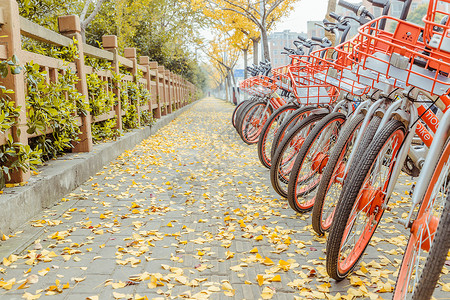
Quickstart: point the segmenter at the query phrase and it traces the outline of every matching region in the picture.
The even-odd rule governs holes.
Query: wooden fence
[[[103,50],[86,44],[82,42],[79,17],[74,15],[58,17],[59,33],[52,31],[19,16],[18,6],[15,0],[0,0],[0,59],[5,60],[16,55],[21,65],[32,61],[46,71],[49,83],[58,81],[58,75],[62,74],[69,68],[75,71],[79,79],[76,88],[83,95],[85,102],[89,103],[89,96],[86,75],[95,72],[104,81],[112,82],[112,71],[96,71],[91,67],[85,65],[85,56],[107,60],[112,63],[112,68],[115,73],[120,74],[119,64],[133,75],[122,74],[122,81],[135,81],[138,70],[142,71],[143,77],[138,81],[151,92],[151,100],[137,105],[138,117],[143,110],[151,110],[155,118],[159,118],[195,100],[196,86],[154,62],[150,61],[148,57],[141,56],[138,63],[135,48],[124,48],[123,56],[119,55],[116,36],[102,36]],[[38,135],[27,135],[26,96],[25,78],[23,73],[16,75],[9,75],[1,81],[5,87],[15,91],[11,96],[15,103],[16,107],[21,107],[18,124],[5,133],[0,135],[0,145],[4,145],[9,134],[13,136],[14,141],[27,145],[29,139]],[[75,117],[80,127],[80,142],[74,145],[73,152],[88,152],[93,150],[93,144],[91,130],[91,124],[116,117],[116,129],[122,129],[122,117],[126,112],[121,110],[119,85],[113,91],[118,98],[118,104],[114,105],[109,112],[94,117],[89,114]],[[79,52],[78,58],[72,63],[67,64],[62,60],[22,50],[22,36],[52,45],[67,47],[77,40],[76,44]],[[27,180],[30,176],[29,172],[16,171],[12,175],[12,182],[22,182]],[[49,131],[41,134],[52,133],[50,128]]]

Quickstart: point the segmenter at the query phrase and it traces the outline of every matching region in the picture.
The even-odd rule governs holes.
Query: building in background
[[[403,7],[404,1],[392,0],[389,15],[398,18],[400,15]],[[377,17],[381,16],[382,10],[382,9],[377,7],[373,7],[371,3],[367,0],[363,0],[362,3],[375,17]],[[429,0],[412,0],[412,2],[410,8],[409,13],[411,13],[419,6],[423,4],[428,4]]]
[[[284,47],[290,48],[294,48],[293,41],[298,39],[298,36],[301,35],[306,36],[302,33],[293,32],[289,30],[285,30],[281,32],[275,32],[271,33],[268,37],[272,67],[277,67],[289,64],[291,59],[286,55],[280,53],[284,51]]]
[[[315,37],[323,37],[325,36],[325,32],[323,28],[319,26],[316,25],[316,23],[322,24],[322,20],[319,21],[307,21],[307,37],[310,38],[314,36]]]

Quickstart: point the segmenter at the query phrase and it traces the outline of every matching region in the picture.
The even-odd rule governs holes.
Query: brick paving
[[[296,215],[271,188],[268,171],[258,161],[256,147],[243,144],[229,122],[234,106],[216,99],[208,98],[199,102],[190,110],[130,151],[124,153],[83,185],[62,199],[60,203],[44,212],[22,228],[19,233],[3,243],[2,247],[19,239],[30,240],[27,249],[12,256],[0,246],[0,255],[5,258],[0,270],[0,299],[168,299],[179,298],[202,299],[351,299],[355,297],[378,299],[389,299],[391,286],[395,284],[395,272],[402,258],[401,254],[406,243],[405,232],[394,220],[406,211],[401,209],[411,199],[406,195],[412,182],[408,177],[402,177],[391,203],[399,205],[386,214],[362,262],[363,267],[348,278],[338,283],[327,278],[325,270],[325,239],[314,235],[310,226],[310,214]],[[434,296],[448,299],[448,295],[438,287]],[[441,279],[449,283],[448,267]]]

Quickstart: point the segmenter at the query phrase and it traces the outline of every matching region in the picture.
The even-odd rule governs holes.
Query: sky
[[[327,9],[328,0],[299,0],[294,4],[294,8],[287,17],[282,18],[275,27],[273,31],[279,31],[290,30],[296,32],[307,32],[307,20],[319,21],[323,20],[325,16]],[[210,32],[204,32],[204,36],[208,39],[212,38]],[[241,58],[236,68],[242,68],[243,63]],[[346,0],[346,1],[356,3],[354,2],[359,2],[362,0]],[[202,58],[206,60],[206,57]]]
[[[294,10],[290,13],[288,17],[284,17],[281,22],[277,24],[274,31],[283,31],[288,29],[295,32],[306,32],[307,28],[307,21],[310,20],[319,21],[324,19],[326,13],[328,0],[300,0],[294,4]]]
[[[319,21],[323,20],[325,16],[327,9],[328,0],[298,0],[298,2],[294,4],[294,10],[290,13],[288,17],[284,17],[281,22],[277,24],[274,31],[283,31],[288,29],[295,32],[306,32],[307,28],[307,20]],[[359,0],[345,0],[348,2],[362,2]]]

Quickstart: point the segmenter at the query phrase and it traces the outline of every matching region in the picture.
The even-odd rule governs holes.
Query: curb
[[[168,124],[184,112],[193,106],[197,102],[194,102],[170,114],[162,117],[151,127],[146,127],[134,130],[126,133],[115,141],[103,143],[95,145],[92,152],[84,153],[73,153],[67,154],[62,157],[46,162],[45,166],[39,168],[40,175],[31,177],[26,185],[7,189],[0,196],[0,230],[3,234],[7,234],[15,230],[44,209],[50,207],[58,201],[65,195],[73,190],[82,184],[101,169],[105,165],[127,150],[134,148],[137,144],[154,134],[160,129]]]

